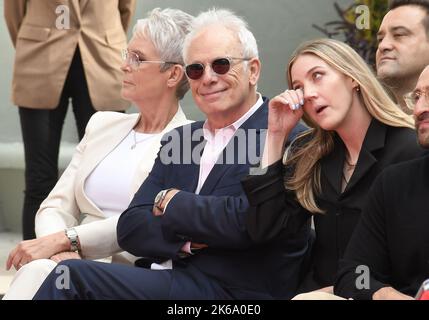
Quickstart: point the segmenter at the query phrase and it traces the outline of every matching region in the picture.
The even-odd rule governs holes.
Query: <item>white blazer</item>
[[[85,135],[78,145],[70,163],[52,191],[42,203],[36,215],[35,222],[36,235],[39,237],[63,230],[74,226],[78,234],[81,246],[82,256],[87,259],[98,259],[113,256],[113,262],[126,262],[122,259],[129,255],[122,252],[120,256],[116,254],[122,251],[117,242],[116,227],[119,216],[106,218],[104,214],[87,196],[84,191],[85,180],[102,160],[127,136],[137,123],[140,117],[139,113],[133,114],[125,114],[114,112],[97,112],[91,118],[87,125]],[[160,142],[162,135],[153,141],[148,152],[141,162],[136,171],[129,196],[130,201],[148,175],[152,168],[161,144]],[[177,113],[163,131],[165,133],[175,128],[193,122],[186,118],[180,106]]]

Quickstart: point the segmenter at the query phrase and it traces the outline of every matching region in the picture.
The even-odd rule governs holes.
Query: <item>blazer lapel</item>
[[[386,133],[387,129],[386,125],[382,123],[375,119],[373,119],[365,137],[355,170],[346,188],[344,193],[353,188],[366,174],[377,162],[377,158],[374,156],[373,152],[380,149],[384,147],[385,143]]]
[[[152,142],[148,148],[147,152],[147,156],[140,162],[135,175],[133,179],[132,186],[130,189],[132,193],[130,195],[130,201],[134,195],[142,184],[143,181],[148,175],[152,169],[154,163],[161,145],[161,140],[162,136],[173,129],[184,125],[193,121],[187,119],[181,108],[179,107],[178,111],[162,132],[160,133],[160,137],[156,139]]]
[[[88,177],[95,168],[129,133],[136,124],[140,117],[138,113],[134,115],[129,115],[127,119],[118,123],[112,128],[104,131],[106,134],[91,138],[90,142],[86,146],[85,156],[81,162],[82,166],[78,176],[80,188],[80,192],[89,205],[96,209],[99,215],[103,217],[103,214],[99,208],[85,195],[84,188],[85,182]]]
[[[263,103],[259,108],[251,117],[244,122],[231,139],[219,157],[215,165],[209,174],[201,189],[200,194],[211,194],[218,183],[228,170],[240,164],[243,165],[249,164],[249,156],[250,150],[248,150],[253,143],[249,143],[249,139],[256,139],[255,145],[258,152],[258,156],[262,156],[259,151],[263,152],[260,146],[261,129],[266,129],[267,127],[268,107],[267,109],[268,99],[265,99]],[[237,134],[239,129],[245,130],[246,134],[245,136],[246,140],[244,144],[240,139],[241,134]],[[249,135],[249,129],[254,129],[256,133],[254,137]],[[226,154],[231,150],[235,151],[232,160],[230,155]],[[238,136],[238,140],[234,138]]]
[[[232,166],[233,165],[224,164],[222,159],[225,159],[224,155],[226,148],[221,154],[221,155],[207,177],[199,193],[199,194],[203,195],[207,195],[212,193],[213,190],[218,183],[218,182],[224,175]],[[198,187],[196,183],[195,188]],[[234,136],[231,140],[231,142],[234,138]],[[236,152],[233,153],[236,155]],[[198,184],[198,180],[197,178],[197,182]],[[200,168],[198,171],[199,172]]]
[[[337,194],[341,193],[342,174],[343,168],[343,163],[345,156],[345,147],[341,139],[336,135],[335,136],[334,147],[333,151],[322,159],[321,160],[321,171],[324,176],[334,189]]]
[[[181,168],[186,174],[188,178],[189,183],[186,184],[186,188],[183,190],[190,192],[195,192],[198,184],[200,171],[200,164],[201,158],[206,142],[204,138],[203,131],[203,121],[199,121],[191,124],[191,126],[185,126],[184,128],[183,135],[181,141],[182,145],[181,147],[182,157],[181,164],[182,162]],[[190,150],[187,149],[189,145],[190,146]]]
[[[98,137],[94,137],[91,142],[87,147],[91,148],[91,152],[86,153],[89,155],[85,160],[84,164],[84,168],[82,168],[82,173],[85,178],[91,173],[94,169],[111,151],[115,149],[120,142],[127,136],[139,120],[140,116],[137,114],[134,116],[130,116],[126,121],[122,121],[116,124],[115,128],[105,130],[106,135],[101,135]]]

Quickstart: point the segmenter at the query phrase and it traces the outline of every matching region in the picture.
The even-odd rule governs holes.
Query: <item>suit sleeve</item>
[[[127,251],[136,256],[141,257],[175,259],[179,257],[180,250],[187,241],[173,234],[164,234],[162,229],[161,218],[153,216],[152,211],[155,196],[161,190],[166,188],[164,176],[168,174],[169,168],[161,163],[158,152],[158,156],[152,169],[149,175],[135,195],[128,209],[121,214],[117,226],[117,237],[119,245],[123,250]]]
[[[126,33],[129,27],[130,23],[135,11],[136,4],[136,0],[119,0],[119,8],[118,8],[120,12],[121,20],[122,25],[125,32]]]
[[[283,237],[288,236],[293,237],[302,231],[310,215],[295,201],[293,194],[284,191],[282,165],[280,161],[265,174],[252,174],[243,179],[241,184],[237,183],[235,196],[202,196],[187,192],[179,192],[169,203],[162,219],[164,228],[177,234],[184,235],[193,242],[206,244],[212,248],[245,249],[257,243],[267,242],[281,233]],[[304,127],[297,127],[295,134],[302,131]]]
[[[18,33],[26,12],[26,4],[27,0],[4,0],[4,15],[5,19],[13,45],[16,46],[17,37]]]
[[[79,238],[81,250],[81,255],[86,259],[99,259],[111,256],[122,251],[118,244],[116,234],[116,227],[120,215],[76,226],[75,229]]]
[[[212,248],[243,249],[249,247],[252,243],[246,231],[245,218],[248,208],[248,202],[243,192],[238,196],[204,196],[182,191],[175,195],[169,203],[167,208],[162,218],[162,225],[165,232],[177,234],[190,241],[198,243],[203,243]],[[237,188],[242,188],[237,183]]]
[[[389,260],[386,237],[386,227],[385,218],[386,198],[384,193],[385,183],[383,182],[384,174],[381,174],[374,183],[369,193],[369,198],[360,221],[357,226],[350,241],[343,258],[339,263],[339,270],[335,284],[335,294],[348,298],[370,300],[375,292],[384,287],[388,286]],[[365,286],[364,277],[358,278],[363,275],[362,266],[369,269],[369,288]]]
[[[280,233],[294,235],[309,221],[311,214],[300,206],[300,205],[295,199],[294,193],[286,190],[284,186],[284,176],[283,165],[280,160],[268,167],[265,173],[260,175],[250,175],[241,181],[250,203],[250,207],[247,219],[247,229],[250,236],[255,243],[264,243],[269,242],[278,236]]]
[[[163,216],[159,217],[152,217],[153,200],[159,191],[172,186],[165,186],[164,175],[170,168],[162,165],[158,157],[151,173],[139,191],[129,209],[121,216],[118,226],[118,240],[121,247],[132,254],[140,256],[162,254],[166,257],[171,257],[171,253],[176,255],[185,242],[189,241],[206,244],[211,248],[244,249],[254,245],[247,231],[246,220],[249,208],[249,203],[237,176],[237,183],[228,189],[228,194],[222,195],[198,195],[191,192],[181,191],[174,196],[168,204]],[[166,252],[167,247],[162,247],[162,243],[170,246]]]
[[[85,135],[78,145],[70,163],[47,198],[43,201],[36,215],[35,222],[36,235],[39,237],[54,233],[69,227],[77,226],[81,213],[77,204],[74,192],[76,175],[80,167],[82,156],[85,151],[88,140],[91,139],[91,129],[98,114],[95,114],[90,120],[86,128]]]
[[[268,172],[267,176],[254,175],[244,179],[242,184],[249,198],[249,201],[238,183],[237,189],[241,191],[239,196],[202,196],[182,191],[175,195],[169,203],[162,219],[164,230],[180,235],[193,242],[206,244],[212,248],[244,249],[252,246],[256,242],[262,242],[269,241],[287,228],[290,233],[291,237],[301,232],[310,215],[296,213],[302,211],[301,207],[292,201],[292,204],[285,205],[285,192],[282,182],[281,164],[278,164],[274,169]],[[272,177],[274,180],[274,187],[270,186]],[[262,181],[268,179],[268,184]],[[288,218],[293,215],[293,219]]]

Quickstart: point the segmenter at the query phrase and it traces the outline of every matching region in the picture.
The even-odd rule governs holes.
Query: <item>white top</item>
[[[91,173],[86,180],[84,186],[85,192],[88,198],[104,213],[106,218],[112,217],[120,214],[128,208],[131,199],[129,198],[130,190],[137,166],[147,152],[147,149],[152,142],[159,134],[151,134],[139,133],[132,129],[129,134],[103,159]]]

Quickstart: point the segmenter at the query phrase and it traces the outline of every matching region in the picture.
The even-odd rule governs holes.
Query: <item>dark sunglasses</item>
[[[221,75],[228,73],[232,65],[233,60],[237,60],[241,62],[244,61],[248,61],[252,58],[243,58],[225,57],[223,58],[217,58],[211,62],[211,68],[216,74]],[[192,80],[198,80],[204,75],[205,65],[201,63],[194,63],[185,66],[185,71],[188,78]]]

